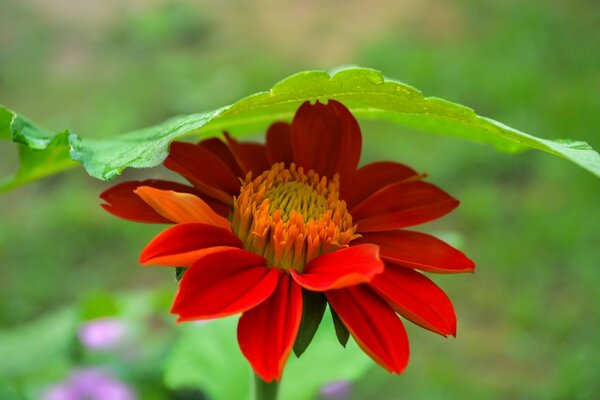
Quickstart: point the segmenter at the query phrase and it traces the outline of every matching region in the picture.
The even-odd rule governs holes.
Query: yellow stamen
[[[317,174],[311,170],[307,173],[293,163],[287,169],[283,163],[278,163],[254,179],[250,172],[243,181],[239,195],[234,200],[234,210],[232,216],[232,230],[242,240],[245,248],[257,254],[263,255],[268,261],[268,266],[301,271],[306,263],[317,256],[343,247],[347,247],[350,241],[359,236],[355,232],[356,228],[343,200],[339,200],[339,178],[337,174],[330,180]]]

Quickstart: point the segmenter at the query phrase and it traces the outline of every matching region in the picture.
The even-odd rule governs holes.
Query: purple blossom
[[[321,387],[320,392],[321,398],[325,400],[345,400],[349,399],[352,393],[352,384],[348,381],[333,381]]]
[[[68,378],[47,390],[42,396],[42,400],[136,400],[137,397],[130,387],[124,383],[114,378],[104,371],[100,369],[92,369],[75,370]]]
[[[116,347],[123,339],[127,332],[127,326],[123,321],[113,318],[104,318],[86,322],[80,325],[78,331],[78,336],[80,340],[88,349],[95,350],[103,350]]]

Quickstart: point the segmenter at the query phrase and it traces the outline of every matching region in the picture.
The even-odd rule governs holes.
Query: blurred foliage
[[[236,331],[237,317],[197,324],[187,324],[180,339],[175,346],[165,366],[165,383],[173,389],[181,389],[200,385],[214,400],[240,399],[246,400],[251,398],[251,369],[238,348],[236,338],[232,333]],[[310,346],[300,359],[292,355],[286,367],[281,383],[281,398],[288,400],[301,400],[314,397],[320,387],[329,382],[343,380],[352,380],[361,377],[374,362],[367,358],[355,343],[343,348],[337,341],[331,319],[325,318],[318,332]]]
[[[372,66],[434,95],[471,106],[480,113],[542,137],[577,137],[600,149],[600,4],[589,0],[475,2],[430,0],[424,2],[384,1],[369,7],[358,1],[306,2],[298,3],[261,0],[252,5],[240,0],[200,3],[141,0],[133,2],[106,1],[30,0],[0,3],[0,91],[3,103],[54,131],[68,127],[77,132],[118,133],[157,123],[175,114],[187,114],[218,107],[266,87],[297,70],[352,64]],[[406,374],[396,377],[374,367],[355,386],[355,398],[458,399],[596,399],[600,394],[600,345],[597,339],[600,330],[598,249],[600,188],[596,177],[561,160],[539,154],[508,156],[478,145],[371,122],[362,124],[366,137],[363,161],[386,159],[399,160],[429,174],[431,180],[462,200],[457,212],[423,229],[462,238],[463,248],[478,264],[475,275],[434,277],[454,300],[459,320],[458,339],[446,340],[407,324],[413,351]],[[0,197],[0,312],[2,368],[20,375],[0,374],[1,398],[31,398],[67,375],[70,367],[84,363],[107,364],[137,389],[142,399],[193,398],[198,388],[174,394],[162,382],[164,361],[179,334],[167,309],[176,284],[171,269],[137,268],[137,253],[161,227],[123,222],[108,216],[98,206],[98,193],[109,185],[96,182],[80,171],[50,178]],[[78,310],[90,293],[136,292],[149,289],[158,293],[126,307],[141,310],[149,303],[158,317],[148,317],[138,340],[142,363],[99,357],[73,359],[67,347],[51,341],[73,339],[76,320],[60,316],[64,309]],[[0,176],[7,176],[18,168],[13,147],[0,146]],[[122,179],[168,176],[161,168],[127,173]],[[37,352],[54,365],[37,363],[31,352]]]

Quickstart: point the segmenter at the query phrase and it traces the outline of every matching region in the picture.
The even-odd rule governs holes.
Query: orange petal
[[[165,190],[174,190],[178,192],[191,193],[196,193],[195,188],[174,182],[159,180],[146,180],[142,181],[126,181],[113,186],[103,192],[99,197],[107,203],[101,205],[106,211],[117,217],[136,222],[155,223],[170,223],[172,222],[159,214],[134,193],[134,190],[141,186],[147,186]]]
[[[233,195],[238,194],[240,185],[238,178],[225,162],[212,152],[206,148],[191,143],[179,142],[173,142],[170,146],[170,152],[164,163],[164,166],[180,174],[190,181],[198,191],[228,205],[232,204]]]
[[[369,285],[385,298],[393,309],[406,318],[420,326],[444,336],[451,335],[456,337],[456,315],[450,299],[434,282],[418,272],[407,268],[386,264],[386,268],[384,273],[375,277]]]
[[[139,196],[158,213],[169,220],[177,223],[198,222],[220,227],[231,230],[231,226],[229,220],[219,215],[211,209],[209,205],[197,196],[186,193],[180,193],[169,190],[161,190],[146,186],[136,188],[135,193]]]
[[[352,286],[371,281],[375,275],[382,273],[384,270],[384,264],[380,259],[377,245],[364,244],[342,249],[316,257],[306,265],[301,274],[292,269],[291,274],[295,281],[303,287],[309,290],[316,291],[322,291]]]
[[[288,166],[294,160],[291,138],[291,129],[290,124],[283,122],[278,122],[271,125],[268,129],[266,137],[266,149],[267,159],[270,165],[281,162],[284,162]]]
[[[177,224],[165,230],[155,237],[143,250],[140,256],[140,263],[146,265],[189,266],[202,256],[216,251],[220,251],[234,247],[241,248],[242,243],[230,230],[201,223],[184,223],[182,224]]]
[[[392,184],[382,188],[354,207],[350,211],[357,226],[357,233],[390,230],[421,224],[439,218],[448,213],[458,206],[459,202],[448,194],[436,186],[422,181],[406,181]]]
[[[225,136],[230,149],[241,168],[245,175],[251,171],[254,177],[269,169],[270,165],[268,164],[265,146],[257,143],[239,143],[226,132],[225,131]]]
[[[409,347],[408,338],[402,322],[386,302],[365,285],[361,285],[348,288],[335,290],[325,292],[330,304],[361,348],[365,352],[378,363],[392,373],[401,373],[406,367],[409,357]]]
[[[268,299],[256,307],[245,312],[239,320],[237,334],[239,344],[243,354],[247,358],[256,374],[265,381],[280,380],[287,360],[290,354],[297,335],[302,317],[302,290],[287,274],[282,274],[276,289]]]
[[[382,161],[384,162],[376,162],[365,165],[356,171],[349,180],[351,184],[344,185],[340,187],[341,192],[340,195],[341,199],[345,200],[349,209],[351,209],[371,195],[389,184],[400,182],[412,178],[420,178],[416,171],[409,167],[399,163]]]
[[[222,161],[227,164],[236,177],[243,177],[244,175],[239,165],[229,147],[224,141],[218,138],[214,137],[215,138],[208,138],[203,140],[198,143],[198,147],[199,146],[206,149],[218,157]]]
[[[294,157],[297,165],[302,167],[307,171],[312,169],[322,176],[332,177],[335,173],[339,173],[342,180],[355,171],[360,158],[362,141],[361,132],[357,121],[348,109],[338,101],[329,100],[326,105],[319,102],[312,104],[306,102],[301,105],[295,115],[291,125],[291,135]]]
[[[194,320],[218,318],[243,312],[256,306],[269,298],[277,286],[280,270],[266,267],[264,258],[242,249],[229,249],[204,256],[195,262],[183,275],[171,312],[179,315],[178,322]]]
[[[394,264],[402,266],[435,273],[453,273],[474,272],[475,264],[465,254],[433,236],[423,233],[405,230],[394,230],[396,231],[374,232],[362,233],[362,237],[355,239],[354,244],[363,243],[372,243],[379,246],[381,258]]]

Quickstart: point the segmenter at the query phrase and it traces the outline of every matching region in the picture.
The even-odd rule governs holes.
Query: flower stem
[[[279,384],[276,380],[269,383],[262,380],[258,375],[254,374],[254,396],[253,400],[277,400],[278,396],[278,388]]]

